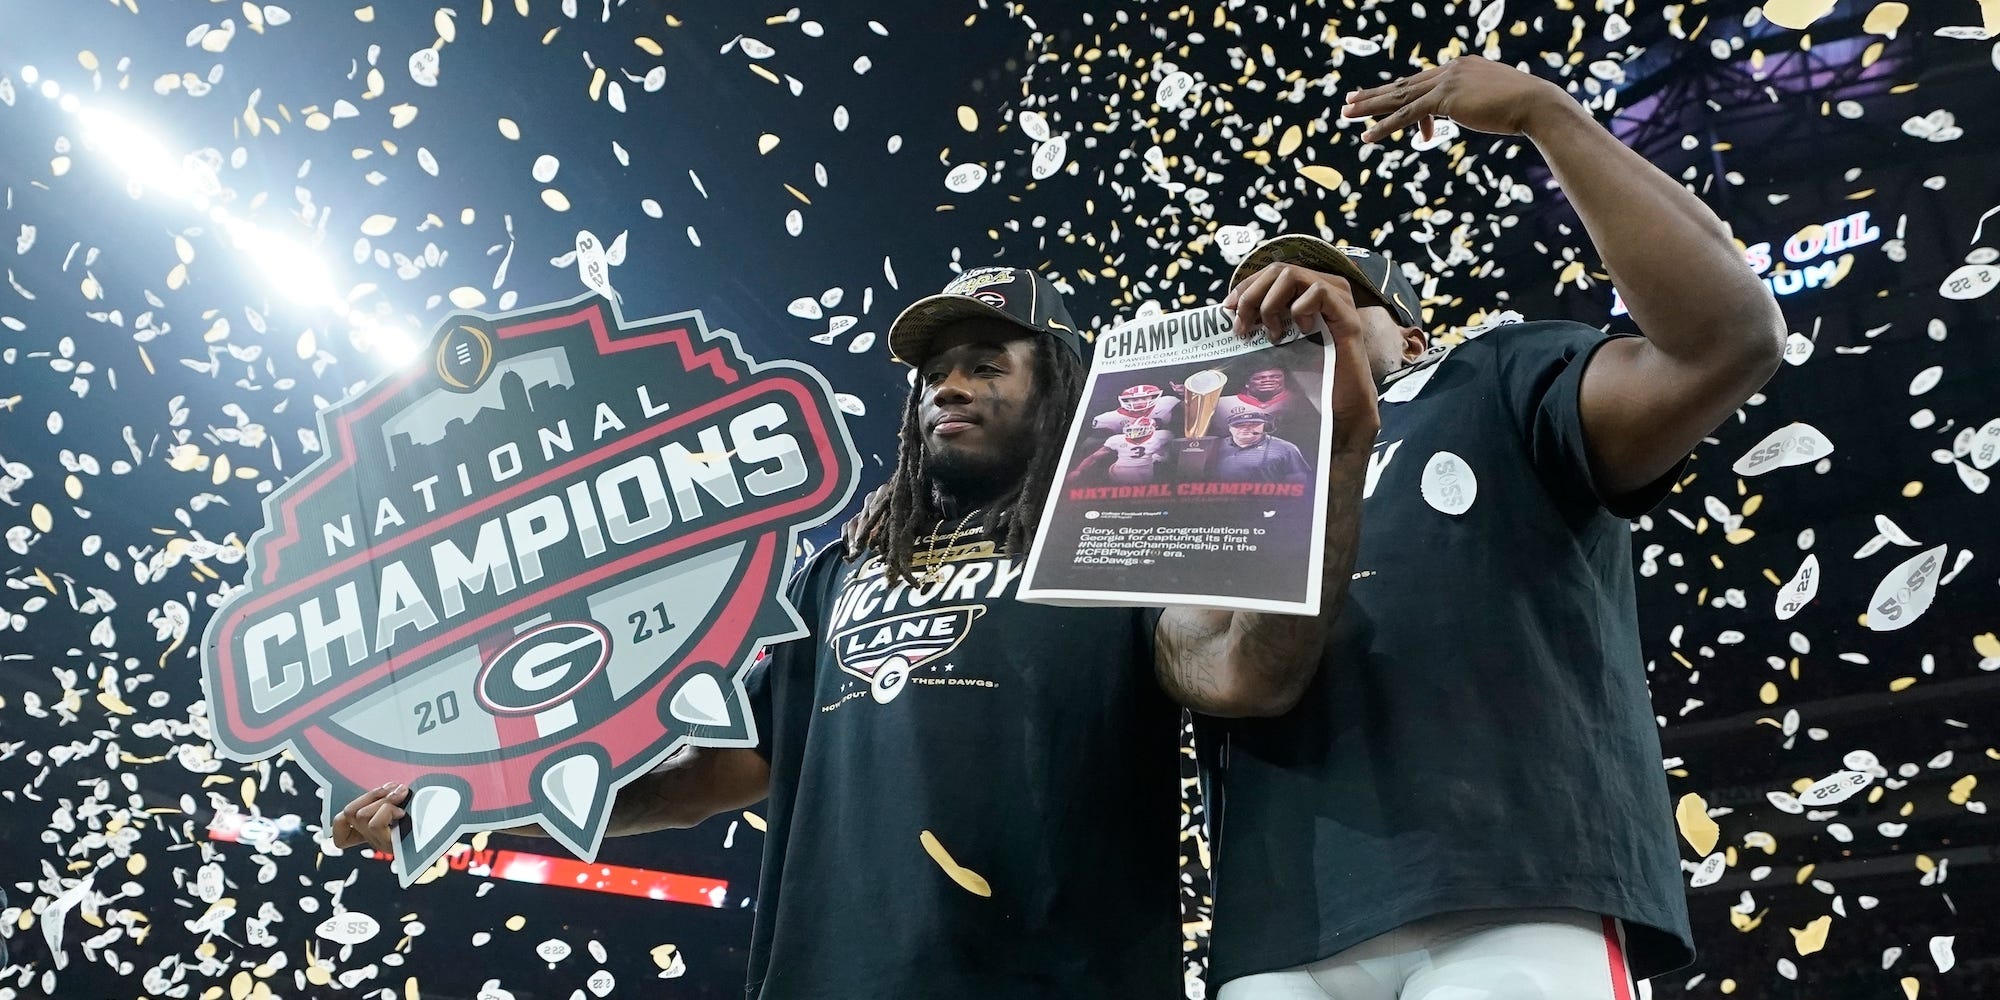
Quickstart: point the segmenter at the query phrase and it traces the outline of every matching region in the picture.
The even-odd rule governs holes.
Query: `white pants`
[[[1413,923],[1306,966],[1234,979],[1221,987],[1217,1000],[1633,1000],[1640,997],[1626,964],[1623,926],[1616,920],[1574,909],[1457,912]]]

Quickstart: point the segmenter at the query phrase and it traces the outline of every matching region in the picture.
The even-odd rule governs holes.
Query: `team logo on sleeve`
[[[583,858],[595,856],[614,790],[684,745],[754,745],[740,675],[761,646],[803,632],[780,587],[796,531],[837,514],[852,491],[858,463],[823,379],[800,364],[752,362],[726,331],[710,331],[695,311],[626,324],[609,301],[592,297],[498,316],[456,315],[441,323],[421,363],[383,379],[320,416],[324,455],[265,500],[267,527],[251,540],[247,578],[209,625],[201,659],[216,743],[228,756],[251,761],[289,750],[328,790],[328,811],[388,780],[411,784],[409,829],[398,831],[397,868],[407,884],[464,832],[537,822]]]

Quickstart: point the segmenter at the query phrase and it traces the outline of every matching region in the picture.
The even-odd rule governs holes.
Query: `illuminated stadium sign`
[[[1800,230],[1778,248],[1789,267],[1774,259],[1774,245],[1768,241],[1746,246],[1743,251],[1745,260],[1775,295],[1786,296],[1810,289],[1830,288],[1845,279],[1853,263],[1852,257],[1834,257],[1850,249],[1878,241],[1882,231],[1871,223],[1869,211],[1861,211],[1819,224],[1809,225]],[[1612,315],[1627,315],[1627,308],[1615,288]]]

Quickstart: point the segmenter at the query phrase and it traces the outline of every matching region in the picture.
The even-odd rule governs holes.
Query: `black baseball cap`
[[[1299,234],[1289,234],[1275,237],[1257,246],[1235,270],[1229,284],[1232,289],[1253,274],[1274,262],[1292,263],[1317,271],[1338,275],[1358,284],[1381,301],[1402,325],[1424,329],[1420,297],[1402,270],[1386,253],[1358,246],[1336,246],[1315,236]]]
[[[904,309],[889,327],[888,342],[893,358],[915,367],[928,355],[930,340],[947,325],[967,318],[992,318],[1008,321],[1031,332],[1054,337],[1081,358],[1088,359],[1087,349],[1056,287],[1040,274],[1024,267],[990,266],[967,271],[950,281],[940,293],[923,298]]]

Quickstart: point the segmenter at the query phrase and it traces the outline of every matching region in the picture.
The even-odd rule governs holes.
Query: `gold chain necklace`
[[[948,554],[954,549],[958,540],[966,533],[971,520],[980,513],[976,508],[965,515],[940,549],[939,541],[943,534],[944,521],[940,519],[934,532],[930,537],[924,554],[925,568],[919,576],[921,585],[930,585],[942,576],[939,561],[941,553]]]

